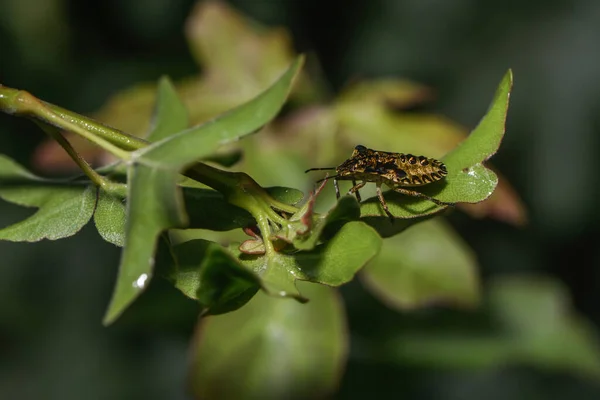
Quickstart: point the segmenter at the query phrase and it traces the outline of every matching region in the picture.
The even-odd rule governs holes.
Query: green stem
[[[61,129],[70,131],[83,137],[123,160],[128,160],[130,157],[130,153],[120,148],[112,143],[89,131],[85,123],[80,125],[63,118],[43,102],[27,92],[0,86],[0,110],[10,114],[23,115],[43,122]],[[77,116],[74,112],[70,114]]]
[[[44,105],[64,120],[81,127],[124,150],[130,151],[134,151],[147,146],[149,142],[143,139],[100,123],[92,119],[73,112],[49,103],[43,102]]]
[[[231,203],[235,203],[234,197],[243,199],[244,195],[249,195],[256,198],[266,204],[266,208],[269,218],[280,225],[287,223],[287,220],[276,213],[273,208],[292,214],[298,211],[296,207],[280,202],[273,198],[255,181],[248,175],[244,173],[223,171],[202,163],[196,163],[183,174],[214,189],[219,191],[225,195]]]
[[[89,165],[77,152],[70,143],[60,132],[57,128],[45,124],[38,121],[33,121],[61,146],[81,169],[85,175],[89,178],[92,183],[106,192],[114,194],[119,196],[125,198],[127,194],[127,185],[112,181],[100,174]]]
[[[267,257],[274,256],[276,252],[273,244],[269,238],[271,230],[271,228],[269,224],[269,220],[267,216],[264,212],[256,211],[254,213],[248,209],[256,220],[260,231],[262,235],[263,242],[265,246],[265,252]]]
[[[184,175],[208,186],[222,193],[226,196],[230,196],[237,190],[239,190],[238,187],[243,185],[244,175],[258,186],[250,177],[243,173],[226,171],[215,168],[203,163],[198,162],[183,172]]]
[[[263,195],[263,200],[270,204],[271,206],[272,207],[276,209],[287,213],[292,214],[296,213],[299,209],[295,206],[284,203],[272,198],[267,192],[265,192],[260,195]]]
[[[289,222],[288,220],[282,217],[274,211],[272,207],[265,207],[265,211],[267,215],[270,219],[276,223],[281,226],[286,226]]]

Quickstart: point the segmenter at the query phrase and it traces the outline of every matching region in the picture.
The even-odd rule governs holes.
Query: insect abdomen
[[[440,161],[435,159],[422,156],[415,156],[411,154],[404,154],[400,153],[397,159],[398,168],[407,174],[398,180],[398,183],[404,186],[420,186],[441,180],[447,175],[447,170],[444,164]]]

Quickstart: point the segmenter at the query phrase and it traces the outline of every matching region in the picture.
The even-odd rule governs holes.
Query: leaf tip
[[[105,314],[103,319],[102,321],[102,325],[106,327],[110,325],[117,319],[120,314],[121,313],[115,313],[112,309],[112,307],[109,307],[109,308]]]
[[[513,72],[512,68],[509,68],[506,73],[505,75],[507,78],[511,83],[512,85],[513,79]]]
[[[173,83],[171,79],[168,75],[163,75],[159,78],[157,87],[158,85],[159,90],[163,88],[169,88],[174,87]]]
[[[290,65],[286,73],[290,73],[291,72],[293,76],[292,78],[292,82],[295,82],[297,80],[301,70],[305,62],[305,58],[306,58],[304,54],[299,54],[295,59]],[[290,88],[293,87],[293,83],[290,87]]]
[[[125,302],[121,301],[121,302],[116,301],[115,298],[117,296],[113,296],[113,297],[104,316],[102,321],[102,325],[106,327],[110,325],[118,319],[129,305],[132,303],[135,297]]]
[[[121,316],[121,315],[148,286],[152,276],[152,273],[142,273],[132,281],[123,277],[120,273],[117,279],[117,284],[114,291],[113,296],[107,310],[102,322],[103,326],[108,326]]]
[[[306,57],[304,54],[299,54],[296,58],[293,63],[295,67],[299,68],[302,67],[305,61]]]
[[[507,88],[507,97],[509,97],[513,87],[514,77],[512,68],[509,68],[505,74],[502,80],[502,85],[500,86],[506,86]]]

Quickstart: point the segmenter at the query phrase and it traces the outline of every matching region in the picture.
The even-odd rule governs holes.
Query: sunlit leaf
[[[341,376],[347,352],[347,340],[343,308],[334,290],[323,286],[312,284],[302,284],[301,289],[312,301],[304,305],[293,301],[276,299],[259,293],[244,307],[232,313],[203,319],[194,338],[190,385],[195,398],[218,399],[279,399],[324,398],[333,393]]]

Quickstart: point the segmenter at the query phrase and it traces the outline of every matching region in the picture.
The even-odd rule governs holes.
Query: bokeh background
[[[476,252],[484,285],[500,275],[544,274],[565,287],[566,309],[585,321],[595,344],[600,320],[600,220],[595,208],[600,191],[596,175],[600,136],[600,3],[593,0],[510,1],[442,0],[386,0],[331,2],[308,0],[239,0],[227,2],[261,24],[289,28],[296,50],[316,55],[332,93],[358,78],[403,77],[435,89],[436,100],[413,111],[439,112],[465,126],[475,126],[501,77],[510,66],[516,75],[505,139],[493,162],[519,192],[529,212],[529,225],[519,228],[490,219],[474,220],[460,214],[450,216],[453,225]],[[0,243],[0,398],[13,399],[188,398],[185,383],[189,341],[197,319],[197,306],[157,278],[147,293],[113,326],[106,328],[100,324],[116,274],[119,250],[101,240],[93,228],[87,227],[77,236],[60,241],[31,244]],[[183,33],[184,22],[195,3],[190,0],[113,0],[98,2],[55,0],[1,0],[0,5],[0,84],[28,90],[43,99],[84,114],[98,110],[111,95],[136,83],[153,81],[165,73],[176,79],[197,73],[197,66],[189,52]],[[416,363],[365,353],[362,345],[392,331],[443,330],[449,327],[469,334],[486,325],[486,312],[472,313],[435,308],[400,314],[384,308],[356,283],[344,289],[353,341],[348,365],[338,398],[356,398],[377,393],[380,397],[423,399],[600,399],[600,381],[568,368],[561,370],[511,362],[479,368],[459,368],[457,363]],[[31,155],[45,135],[30,122],[0,114],[0,151],[33,169]],[[31,212],[2,202],[0,206],[0,226],[6,226]]]

